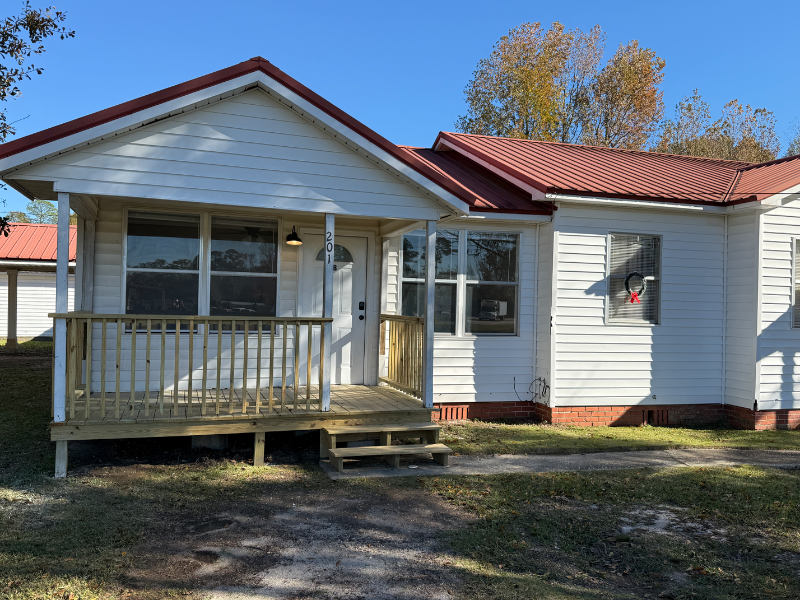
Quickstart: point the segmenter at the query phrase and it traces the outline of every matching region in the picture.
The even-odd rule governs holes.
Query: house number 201
[[[327,234],[327,243],[326,247],[327,259],[327,263],[330,264],[331,262],[331,255],[333,251],[334,247],[332,239],[332,235],[330,231]]]

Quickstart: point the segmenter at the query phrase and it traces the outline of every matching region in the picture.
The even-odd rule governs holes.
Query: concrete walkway
[[[403,458],[399,469],[393,469],[385,463],[364,461],[345,463],[344,473],[337,473],[326,459],[319,464],[332,480],[371,477],[435,476],[448,475],[474,475],[520,473],[535,473],[559,471],[583,471],[649,468],[752,465],[800,469],[800,451],[719,449],[690,449],[618,452],[560,455],[504,455],[482,456],[451,456],[449,467],[443,467],[433,462],[429,456],[421,455],[414,460]]]

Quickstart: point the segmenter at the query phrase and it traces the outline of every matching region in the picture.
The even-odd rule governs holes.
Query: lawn
[[[672,598],[800,598],[800,514],[797,509],[800,498],[800,473],[748,467],[708,469],[700,468],[478,477],[447,477],[426,480],[423,485],[432,492],[480,517],[477,525],[450,535],[450,542],[459,559],[455,562],[470,574],[463,596],[480,599],[631,597]]]
[[[283,597],[365,597],[362,584],[375,579],[376,564],[383,560],[382,587],[403,579],[416,598],[510,599],[669,598],[800,598],[800,474],[796,472],[753,468],[644,470],[616,472],[330,481],[317,467],[312,436],[276,436],[268,450],[268,467],[251,466],[251,437],[223,452],[191,450],[185,438],[72,443],[69,479],[52,480],[53,446],[48,437],[51,360],[32,353],[0,357],[0,506],[0,599],[151,599],[169,597],[205,598],[207,589],[223,586],[269,585],[269,573],[303,582],[309,588]],[[554,448],[556,440],[571,440],[572,452],[593,442],[568,428],[448,424],[445,439],[477,431],[486,441],[494,430],[500,448],[514,440]],[[730,439],[740,432],[673,430],[716,444],[711,436]],[[655,443],[636,428],[620,438],[601,438],[622,447],[620,440]],[[352,586],[338,595],[315,587],[326,578]],[[248,545],[271,535],[277,541],[241,558]],[[219,527],[217,547],[203,531]],[[411,551],[423,553],[423,562],[406,559]]]
[[[703,428],[656,427],[579,427],[563,425],[533,424],[505,424],[475,421],[469,422],[445,423],[441,440],[459,454],[566,454],[595,452],[692,448],[800,449],[800,431],[748,431],[727,429],[723,427]]]

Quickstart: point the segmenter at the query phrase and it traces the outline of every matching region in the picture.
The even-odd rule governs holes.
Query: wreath
[[[644,277],[641,273],[633,271],[627,275],[624,282],[625,288],[627,292],[631,298],[630,302],[632,303],[636,302],[641,303],[639,298],[646,290],[646,281]],[[641,280],[641,288],[637,291],[632,291],[630,285],[630,280],[635,277],[639,277]]]

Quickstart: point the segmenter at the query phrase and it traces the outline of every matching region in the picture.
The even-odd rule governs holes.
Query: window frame
[[[433,335],[437,338],[452,339],[456,338],[471,339],[498,337],[504,338],[520,336],[520,318],[519,314],[521,281],[520,280],[520,266],[524,234],[522,230],[514,229],[465,226],[459,227],[443,227],[437,230],[437,239],[439,231],[450,231],[458,233],[458,249],[459,247],[456,279],[435,279],[435,285],[456,285],[456,322],[455,333],[437,332]],[[483,233],[502,233],[516,236],[517,242],[517,247],[515,271],[516,275],[514,282],[487,282],[467,279],[467,237],[470,232]],[[515,298],[515,307],[516,313],[513,333],[478,333],[466,332],[466,295],[467,285],[512,285],[516,287]],[[424,278],[408,278],[403,276],[403,239],[405,235],[414,232],[407,232],[399,236],[398,263],[397,269],[398,290],[397,313],[402,315],[403,299],[403,283],[425,283]]]
[[[604,325],[615,326],[650,327],[660,327],[663,323],[662,301],[663,297],[663,283],[664,279],[663,270],[663,258],[664,236],[662,233],[635,232],[614,230],[607,232],[606,241],[605,266],[605,296]],[[613,235],[646,236],[659,239],[659,247],[657,260],[659,275],[655,280],[659,282],[659,293],[656,305],[657,319],[656,323],[640,323],[628,321],[612,321],[611,318],[611,267],[611,247]]]
[[[277,222],[277,239],[276,274],[260,274],[276,277],[276,317],[281,316],[281,287],[282,243],[284,228],[283,218],[278,215],[270,215],[266,217],[262,214],[246,211],[235,211],[221,212],[217,210],[193,210],[180,207],[166,209],[162,206],[155,206],[148,204],[122,205],[122,258],[120,314],[127,314],[126,307],[127,284],[128,218],[129,212],[142,212],[175,215],[200,215],[199,238],[199,263],[198,306],[197,317],[224,318],[226,317],[210,317],[211,249],[211,222],[213,216],[235,219],[250,219],[267,220]],[[188,329],[181,328],[181,334],[188,334]],[[236,333],[244,335],[244,331],[237,328]],[[184,273],[194,273],[194,271],[180,271]],[[214,272],[218,274],[229,274],[226,272]]]

